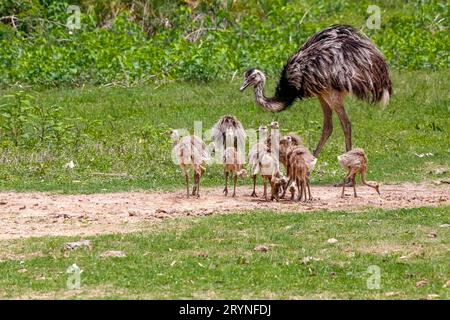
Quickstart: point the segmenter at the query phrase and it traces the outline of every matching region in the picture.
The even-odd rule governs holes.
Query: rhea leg
[[[373,185],[369,183],[366,182],[365,175],[365,170],[364,168],[361,172],[361,178],[362,184],[375,189],[378,194],[381,195],[379,189],[379,185],[377,184]]]
[[[341,197],[344,198],[345,194],[344,195],[346,185],[349,180],[349,179],[351,175],[351,170],[349,170],[349,171],[343,180],[342,186],[342,190]]]
[[[354,174],[351,179],[351,180],[353,184],[354,195],[355,199],[357,197],[356,188],[356,184],[355,177],[356,179],[356,174]]]
[[[341,101],[335,105],[334,109],[340,120],[342,128],[344,133],[345,139],[345,144],[346,150],[347,152],[351,150],[352,148],[352,138],[351,123],[345,110],[342,101]]]
[[[225,173],[225,187],[223,191],[223,192],[225,195],[226,197],[228,194],[228,190],[227,186],[228,182],[228,177],[229,173],[227,170]]]
[[[303,194],[303,186],[300,180],[301,179],[296,178],[296,182],[298,191],[298,195],[297,200],[300,201],[302,200]]]
[[[333,129],[332,118],[332,110],[326,101],[320,96],[319,95],[319,99],[323,113],[324,118],[323,121],[323,125],[322,134],[317,146],[313,154],[317,158],[322,148],[325,144],[332,133]]]
[[[200,181],[202,174],[203,173],[197,173],[197,180],[196,195],[198,199],[200,197],[199,193],[200,187]]]
[[[270,186],[271,192],[270,201],[273,201],[275,197],[274,196],[275,191],[273,182],[270,180]]]
[[[189,180],[188,173],[185,169],[184,173],[185,175],[185,179],[187,194],[188,199],[189,197]]]
[[[285,196],[286,192],[293,180],[293,179],[289,177],[286,187],[285,189],[284,187],[284,189],[281,196],[279,197],[283,199],[285,198]]]
[[[264,189],[263,194],[266,201],[268,201],[267,192],[267,181],[264,177],[263,179],[263,183]]]
[[[253,177],[253,191],[251,195],[253,197],[257,197],[256,190],[255,192],[256,186],[256,174],[254,174]]]
[[[195,170],[194,173],[194,183],[192,191],[192,196],[196,196],[197,192],[197,176],[198,174]]]
[[[306,178],[306,183],[308,191],[309,199],[309,201],[312,201],[312,196],[310,188],[309,179],[310,178]]]
[[[306,185],[304,179],[302,179],[300,180],[301,188],[301,196],[300,200],[301,202],[305,202],[307,201],[306,190]]]
[[[236,190],[237,180],[238,177],[235,171],[234,176],[234,187],[232,197],[235,197],[236,193]]]
[[[197,174],[194,170],[194,182],[192,191],[191,195],[194,196],[196,195],[197,183]]]

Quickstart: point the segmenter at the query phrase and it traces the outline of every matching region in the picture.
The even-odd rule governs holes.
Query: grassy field
[[[35,190],[73,193],[129,190],[170,189],[182,187],[180,171],[170,160],[171,143],[163,133],[170,128],[186,128],[192,132],[194,121],[202,121],[205,129],[210,128],[221,115],[230,114],[237,116],[247,128],[256,128],[262,123],[267,123],[275,119],[279,121],[284,131],[295,131],[301,135],[306,145],[314,149],[321,132],[322,116],[318,101],[314,99],[297,103],[288,110],[278,114],[266,113],[254,103],[251,91],[241,94],[238,90],[240,78],[228,83],[168,83],[158,87],[150,86],[125,89],[104,87],[90,87],[74,89],[54,89],[28,92],[37,98],[35,104],[49,110],[59,106],[57,125],[63,129],[58,130],[62,143],[56,143],[52,138],[36,141],[37,130],[33,118],[24,120],[22,142],[16,146],[6,139],[10,133],[6,130],[0,133],[0,190]],[[449,130],[450,90],[449,72],[444,70],[435,72],[417,71],[393,73],[394,93],[389,106],[385,109],[352,99],[347,99],[346,106],[353,125],[354,146],[366,148],[369,158],[369,179],[390,183],[406,181],[438,180],[449,176],[448,164],[450,140]],[[335,118],[335,130],[320,157],[317,172],[311,177],[314,184],[337,182],[343,175],[335,157],[344,151],[342,129]],[[203,183],[206,187],[222,183],[221,166],[216,165],[207,169]],[[3,107],[10,103],[6,95],[16,91],[11,90],[1,92],[0,103]],[[75,168],[67,169],[64,164],[74,161]],[[273,89],[273,80],[268,86],[268,95]]]
[[[148,225],[142,233],[88,237],[92,242],[92,248],[63,252],[63,243],[80,238],[37,238],[22,240],[1,241],[0,252],[0,298],[246,298],[355,298],[406,299],[449,298],[449,289],[443,287],[450,279],[449,258],[450,232],[442,224],[450,223],[450,207],[390,211],[372,210],[357,213],[333,212],[316,212],[308,214],[280,214],[269,212],[249,212],[199,218],[188,218],[169,220]],[[66,289],[66,268],[75,263],[82,269],[80,290]],[[367,282],[371,275],[367,271],[370,266],[380,267],[380,289],[368,289]],[[101,258],[100,254],[109,250],[122,250],[127,255],[123,258]],[[259,245],[267,246],[268,252],[253,250]],[[330,238],[338,239],[336,244],[327,243]],[[417,288],[417,282],[427,281]]]

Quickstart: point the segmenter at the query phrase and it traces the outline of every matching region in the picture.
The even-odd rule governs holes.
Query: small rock
[[[428,239],[429,238],[433,238],[433,239],[437,237],[437,233],[432,232],[432,233],[427,234]]]
[[[137,212],[133,211],[129,211],[128,214],[130,217],[137,216]]]
[[[81,240],[79,241],[66,243],[63,248],[67,251],[73,250],[84,247],[91,248],[91,241],[89,240]]]
[[[388,292],[384,294],[386,295],[384,296],[391,297],[398,296],[401,294],[398,292]]]
[[[126,254],[122,251],[117,251],[111,250],[113,251],[107,251],[101,254],[100,256],[104,258],[107,257],[116,257],[121,258],[126,257]]]
[[[23,268],[21,269],[19,269],[18,272],[20,273],[24,273],[28,271],[27,269]]]
[[[204,215],[206,216],[211,215],[213,214],[213,210],[209,209],[207,210],[205,210],[203,214]]]
[[[440,175],[444,174],[448,172],[448,168],[444,167],[440,167],[438,168],[437,168],[431,171],[430,173],[432,173],[436,175]]]
[[[19,206],[19,210],[23,210],[26,209],[26,206],[24,205],[20,207]]]
[[[437,298],[441,297],[437,294],[428,294],[427,296],[427,300],[432,300],[436,298]]]
[[[264,253],[268,251],[270,249],[267,246],[263,245],[257,245],[254,249],[254,251],[264,252]]]
[[[309,256],[305,257],[304,257],[301,262],[301,263],[306,265],[307,264],[311,262],[312,261],[321,261],[322,259]]]
[[[334,244],[338,243],[338,240],[334,238],[331,238],[327,240],[327,243],[330,244]]]
[[[0,201],[0,205],[5,205],[8,203],[5,201]]]
[[[428,280],[424,279],[421,280],[416,282],[416,288],[419,288],[428,284]]]
[[[69,219],[72,218],[67,214],[63,213],[65,214],[58,214],[54,217],[58,218]]]
[[[71,161],[67,163],[62,167],[68,169],[73,169],[75,166],[75,164],[72,159]]]
[[[208,253],[206,252],[200,252],[196,253],[196,256],[199,257],[207,258],[208,257]]]
[[[450,280],[448,280],[443,286],[443,288],[450,288]]]
[[[450,224],[444,224],[440,225],[440,228],[449,228],[450,226]]]

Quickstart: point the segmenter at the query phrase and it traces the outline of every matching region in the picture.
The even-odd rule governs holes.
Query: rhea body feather
[[[262,107],[268,111],[279,112],[290,106],[297,99],[303,99],[322,95],[333,90],[351,94],[360,99],[372,102],[381,102],[386,105],[392,92],[392,87],[387,64],[382,54],[370,40],[351,26],[337,25],[325,29],[314,35],[293,55],[289,59],[282,69],[274,97],[269,98],[264,95],[265,76],[261,81],[254,86],[255,98]],[[257,69],[251,69],[246,72],[246,78]]]

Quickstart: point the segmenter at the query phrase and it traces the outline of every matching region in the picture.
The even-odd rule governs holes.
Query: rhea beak
[[[251,83],[252,82],[247,79],[245,79],[244,83],[242,85],[239,90],[242,92],[243,91],[251,84]]]

